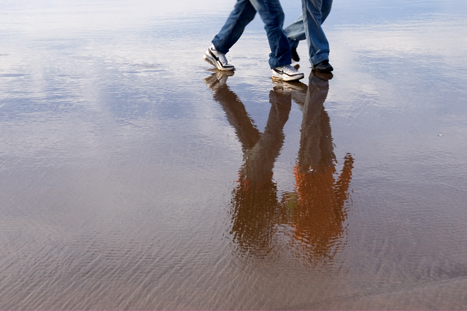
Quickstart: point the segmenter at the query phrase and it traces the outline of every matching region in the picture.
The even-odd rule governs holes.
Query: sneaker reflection
[[[242,146],[243,154],[243,164],[239,171],[239,178],[233,191],[229,209],[231,221],[231,236],[239,251],[246,254],[262,257],[278,249],[294,252],[312,262],[332,258],[344,235],[344,222],[347,216],[345,205],[347,199],[353,160],[350,154],[346,156],[343,169],[337,180],[334,179],[336,162],[333,148],[329,118],[323,106],[328,92],[328,81],[310,75],[309,87],[301,83],[276,83],[269,95],[271,106],[266,126],[263,133],[258,130],[238,97],[225,83],[230,74],[216,72],[205,80],[213,92],[214,99],[221,105]],[[273,168],[284,142],[283,128],[288,119],[291,108],[292,99],[299,104],[303,112],[300,146],[294,171],[295,191],[278,193],[277,186],[273,179]]]

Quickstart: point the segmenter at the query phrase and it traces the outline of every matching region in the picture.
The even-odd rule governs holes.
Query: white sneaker
[[[225,56],[225,54],[218,52],[213,45],[212,46],[208,48],[208,49],[203,56],[204,59],[209,62],[213,65],[219,70],[224,71],[231,71],[236,69],[233,65],[229,64]]]
[[[275,79],[279,79],[285,81],[295,81],[304,78],[304,74],[297,71],[293,66],[289,65],[284,65],[286,66],[280,66],[273,69],[272,70],[272,78]]]

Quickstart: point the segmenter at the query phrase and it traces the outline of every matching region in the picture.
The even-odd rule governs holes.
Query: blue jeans
[[[286,28],[285,27],[285,32],[289,40],[292,47],[297,47],[299,41],[307,39],[307,42],[309,50],[309,58],[311,63],[315,65],[324,60],[329,60],[329,54],[330,50],[328,41],[321,26],[331,11],[332,0],[302,0],[302,15],[297,18],[297,20]]]
[[[252,21],[255,15],[257,11],[264,23],[270,47],[271,52],[269,56],[269,64],[271,68],[291,64],[291,51],[289,42],[283,30],[284,14],[281,6],[279,0],[237,0],[236,5],[222,28],[212,41],[213,44],[218,51],[222,53],[227,53],[232,46],[236,43],[241,36],[247,24]]]

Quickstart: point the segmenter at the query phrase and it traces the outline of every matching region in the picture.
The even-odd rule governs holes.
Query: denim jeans
[[[212,41],[213,44],[218,51],[222,53],[227,53],[232,46],[236,43],[241,36],[247,24],[252,21],[257,11],[263,21],[270,47],[271,52],[269,56],[269,64],[271,68],[291,64],[291,51],[289,42],[283,30],[284,14],[281,6],[279,0],[237,0],[236,5],[222,28]]]
[[[285,32],[289,40],[292,47],[297,47],[299,41],[307,39],[307,42],[309,50],[309,58],[311,63],[315,65],[324,60],[328,60],[330,50],[328,41],[321,26],[331,11],[332,0],[302,0],[302,15],[297,18],[297,20],[286,28],[285,27]]]

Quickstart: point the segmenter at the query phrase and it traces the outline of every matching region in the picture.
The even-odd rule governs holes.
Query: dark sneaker
[[[292,47],[291,50],[291,55],[292,61],[297,62],[301,61],[300,60],[300,58],[297,52],[297,48],[296,47]]]
[[[310,77],[313,76],[314,76],[322,80],[327,81],[332,79],[333,78],[333,74],[330,72],[324,72],[316,71],[316,70],[311,72]]]
[[[284,81],[295,81],[303,78],[304,74],[299,72],[293,67],[290,65],[286,65],[284,66],[280,66],[273,69],[272,70],[272,78]]]
[[[210,46],[203,56],[204,59],[213,65],[219,70],[224,71],[232,71],[236,69],[233,65],[229,64],[225,56],[225,54],[219,52],[213,47],[215,46]]]
[[[333,67],[330,64],[328,60],[325,60],[313,66],[313,69],[317,71],[325,73],[331,73],[329,72],[333,71]]]

